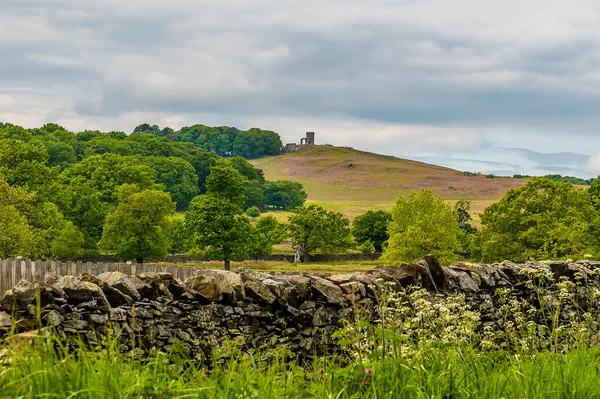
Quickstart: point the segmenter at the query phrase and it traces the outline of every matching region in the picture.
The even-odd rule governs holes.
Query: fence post
[[[16,259],[15,271],[16,271],[15,275],[15,279],[13,287],[23,278],[24,266],[23,260],[21,256],[18,256]]]

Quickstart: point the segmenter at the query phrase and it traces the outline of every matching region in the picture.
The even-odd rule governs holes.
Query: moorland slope
[[[527,180],[508,177],[491,177],[470,174],[444,167],[421,162],[366,152],[347,147],[337,147],[326,145],[305,146],[298,151],[276,156],[266,157],[250,161],[254,166],[263,170],[268,180],[286,179],[302,183],[308,195],[308,202],[320,204],[330,209],[340,211],[352,218],[370,209],[390,209],[399,193],[407,194],[412,191],[427,187],[451,202],[461,199],[470,199],[474,213],[482,211],[486,206],[502,197],[510,188],[524,185]]]

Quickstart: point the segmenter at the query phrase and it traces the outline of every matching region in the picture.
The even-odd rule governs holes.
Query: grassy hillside
[[[321,204],[329,209],[340,211],[352,218],[370,209],[391,209],[399,193],[407,194],[422,187],[431,189],[451,202],[461,199],[468,199],[472,201],[472,210],[476,213],[482,211],[486,206],[502,197],[510,188],[524,185],[526,180],[503,177],[488,178],[482,175],[466,176],[463,172],[444,167],[394,157],[375,154],[344,147],[322,146],[309,146],[299,151],[279,156],[261,158],[250,162],[255,166],[263,170],[268,180],[284,179],[297,181],[303,184],[308,195],[308,202]]]

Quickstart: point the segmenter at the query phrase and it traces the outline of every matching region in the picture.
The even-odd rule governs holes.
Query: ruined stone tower
[[[306,134],[306,138],[302,138],[300,144],[303,145],[314,145],[315,143],[314,139],[315,137],[315,133],[313,132],[307,132]]]

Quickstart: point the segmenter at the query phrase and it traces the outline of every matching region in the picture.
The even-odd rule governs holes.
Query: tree
[[[388,225],[391,220],[391,213],[382,210],[376,211],[371,210],[355,218],[352,231],[356,241],[360,245],[368,241],[373,245],[376,252],[381,252],[383,244],[389,239],[388,230]]]
[[[118,257],[125,260],[135,259],[139,263],[143,263],[144,259],[165,257],[169,246],[168,236],[169,218],[175,211],[175,206],[168,193],[156,190],[148,190],[140,191],[139,186],[126,184],[121,186],[118,190],[118,196],[119,202],[116,208],[108,215],[104,224],[104,230],[99,245],[101,249],[115,252]]]
[[[249,238],[252,232],[252,227],[248,218],[243,215],[243,205],[247,199],[245,195],[247,183],[247,179],[231,166],[216,165],[210,168],[210,173],[207,179],[207,193],[193,199],[185,216],[185,223],[187,228],[196,235],[196,239],[199,246],[206,247],[209,256],[223,260],[225,269],[229,271],[231,260],[242,259],[248,255],[251,245]]]
[[[353,247],[349,225],[349,220],[338,212],[328,211],[317,205],[310,205],[306,207],[296,208],[293,213],[288,219],[290,236],[296,253],[295,262],[305,262],[309,260],[309,255],[313,255],[318,249],[322,253],[332,253],[345,250]]]
[[[506,259],[519,262],[532,258],[537,259],[562,259],[572,257],[582,257],[587,254],[597,255],[600,235],[598,233],[599,220],[598,212],[594,209],[589,194],[583,189],[576,189],[572,184],[560,181],[555,182],[545,178],[532,178],[525,186],[511,189],[501,200],[485,209],[481,216],[483,227],[476,236],[473,255],[477,259],[487,262],[501,261]]]
[[[276,181],[272,182],[266,182],[264,186],[265,205],[277,208],[287,210],[303,206],[306,200],[307,195],[303,188],[302,184],[290,181]]]
[[[460,200],[455,203],[454,210],[457,222],[461,232],[459,236],[459,241],[461,248],[461,253],[466,256],[469,256],[473,245],[473,238],[477,231],[477,229],[471,225],[472,218],[470,214],[470,201],[466,200]]]
[[[431,190],[424,189],[420,191],[411,193],[407,200],[401,193],[392,210],[392,220],[388,228],[389,238],[388,245],[384,250],[382,259],[388,264],[397,264],[404,261],[416,261],[421,257],[427,254],[434,254],[441,263],[449,263],[457,258],[457,253],[460,249],[458,238],[460,231],[453,210],[440,196],[435,197]]]
[[[231,260],[242,259],[248,255],[251,243],[249,239],[252,229],[250,222],[247,217],[243,216],[240,205],[225,198],[219,197],[213,194],[205,194],[192,199],[189,210],[185,213],[185,223],[187,228],[196,235],[197,244],[201,247],[206,247],[208,256],[224,261],[224,269],[229,271]]]

